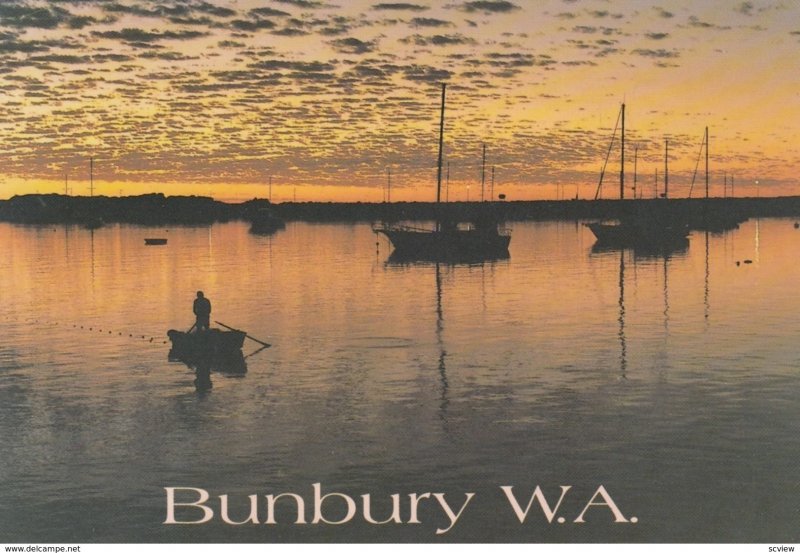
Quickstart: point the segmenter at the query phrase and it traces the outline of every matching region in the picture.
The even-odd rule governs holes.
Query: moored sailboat
[[[374,228],[375,232],[386,235],[394,247],[393,256],[411,259],[436,260],[483,260],[507,257],[510,235],[499,232],[497,220],[489,206],[484,210],[479,220],[471,222],[468,229],[459,226],[459,221],[443,218],[440,207],[441,201],[442,166],[446,84],[442,85],[437,174],[436,221],[433,229],[427,229],[396,225],[385,225]]]
[[[667,202],[656,201],[651,203],[639,203],[621,214],[618,223],[595,222],[587,224],[599,243],[619,247],[656,247],[663,246],[670,247],[687,240],[689,228],[676,211]],[[625,104],[622,103],[618,123],[621,119],[620,200],[624,200],[625,180],[624,163],[625,141]],[[665,187],[664,200],[667,200],[667,173],[665,169]],[[597,199],[602,181],[604,168],[595,198]],[[612,136],[612,143],[609,149],[609,154],[615,137]],[[665,166],[668,161],[665,156]]]

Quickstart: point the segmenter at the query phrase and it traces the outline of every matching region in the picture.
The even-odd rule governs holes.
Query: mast
[[[442,83],[441,107],[440,120],[439,145],[437,169],[437,204],[441,203],[441,191],[442,171],[443,149],[443,135],[444,125],[445,101],[446,83]],[[437,211],[437,221],[436,225],[438,231],[441,227],[439,214]]]
[[[636,199],[637,185],[637,177],[638,155],[638,145],[636,143],[634,153],[634,174],[633,193],[634,199]]]
[[[94,158],[90,157],[90,197],[94,196],[93,195],[93,159]]]
[[[445,201],[449,203],[449,193],[450,171],[450,163],[448,159],[446,166],[446,197]]]
[[[486,145],[487,144],[483,143],[482,163],[481,180],[481,201],[484,202],[484,193],[485,175],[486,153]]]
[[[615,138],[617,129],[619,128],[620,120],[624,113],[624,104],[618,115],[609,145],[604,163],[601,172],[599,181],[594,198],[596,200],[598,200],[601,189],[607,165],[613,148],[614,138]],[[621,171],[621,181],[622,179],[622,169]]]
[[[655,173],[654,183],[655,191],[655,198],[658,198],[658,170],[656,166]]]
[[[709,196],[709,143],[708,128],[706,125],[705,130],[705,143],[706,147],[705,154],[705,197],[708,198]]]
[[[272,203],[272,177],[270,174],[269,179],[269,202]]]
[[[493,165],[491,169],[492,169],[491,174],[491,178],[490,197],[490,201],[494,201],[494,192],[495,172],[495,166]]]
[[[621,156],[620,179],[620,199],[624,199],[624,173],[625,151],[625,105],[626,104],[622,103],[621,108]]]
[[[665,139],[665,162],[664,184],[664,198],[667,199],[668,197],[668,139]]]
[[[387,203],[391,203],[391,169],[389,166],[387,169]]]

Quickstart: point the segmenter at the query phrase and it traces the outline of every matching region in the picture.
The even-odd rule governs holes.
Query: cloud
[[[452,75],[450,71],[422,65],[413,65],[408,67],[404,68],[403,73],[404,78],[411,81],[417,81],[438,83],[449,80]]]
[[[713,28],[721,30],[729,30],[731,27],[724,26],[720,26],[710,23],[701,20],[695,16],[689,16],[689,26],[693,27],[698,28],[708,29]]]
[[[214,16],[224,18],[229,18],[236,15],[236,11],[232,9],[214,5],[207,2],[201,2],[190,6],[194,10]]]
[[[327,72],[334,71],[336,66],[331,63],[315,61],[311,62],[288,61],[284,60],[273,59],[269,60],[264,60],[248,64],[249,68],[254,69],[267,70],[271,71],[278,70],[289,70],[297,72]]]
[[[53,29],[69,19],[72,15],[67,10],[57,7],[50,8],[34,7],[26,5],[5,4],[0,4],[0,25],[24,29],[25,28],[32,28]]]
[[[41,41],[2,40],[0,43],[0,53],[11,53],[15,52],[28,53],[48,51],[50,48],[47,44]]]
[[[246,48],[246,43],[229,40],[224,40],[218,42],[217,46],[221,48]]]
[[[373,52],[377,46],[377,42],[375,41],[364,42],[356,38],[344,38],[331,41],[329,43],[337,52],[347,54],[363,54]]]
[[[738,5],[735,9],[735,11],[744,15],[751,16],[753,13],[754,7],[751,2],[745,1]]]
[[[126,28],[120,31],[108,31],[102,32],[93,30],[92,35],[101,38],[116,39],[132,43],[150,43],[163,40],[189,40],[209,35],[208,33],[197,31],[171,31],[157,32],[147,31],[136,28]]]
[[[301,29],[295,28],[284,28],[272,32],[273,35],[280,36],[292,37],[297,36],[306,36],[312,34],[307,31]]]
[[[83,64],[88,63],[92,60],[91,56],[85,55],[81,56],[61,54],[46,54],[48,55],[34,56],[28,58],[29,61],[34,62],[68,64]]]
[[[256,18],[252,20],[245,20],[239,19],[231,21],[231,26],[238,30],[247,31],[255,31],[263,29],[273,29],[277,26],[272,20]]]
[[[115,2],[108,4],[103,4],[102,9],[107,12],[116,14],[120,13],[133,15],[141,17],[158,18],[172,16],[187,15],[188,11],[184,6],[182,9],[176,8],[169,10],[164,6],[158,6],[152,10],[139,5],[128,5]]]
[[[454,26],[453,23],[448,21],[434,18],[424,18],[416,17],[411,19],[410,25],[414,27],[449,27]]]
[[[428,7],[416,4],[406,3],[381,3],[373,6],[372,9],[377,10],[394,10],[417,11],[415,12],[425,11],[429,9]]]
[[[588,14],[596,18],[605,18],[609,17],[615,19],[622,19],[625,15],[618,13],[612,13],[606,10],[596,10],[592,11],[589,11]]]
[[[147,59],[159,59],[169,61],[183,61],[200,59],[196,56],[190,56],[176,52],[166,51],[148,51],[139,55],[140,58]]]
[[[336,7],[329,4],[319,1],[315,0],[273,0],[280,3],[293,5],[301,8],[308,9],[317,9],[321,8]]]
[[[96,18],[89,16],[74,16],[76,17],[71,17],[68,21],[69,28],[79,30],[91,25],[97,24],[99,22]]]
[[[457,34],[425,36],[416,34],[400,39],[400,42],[408,44],[408,43],[412,43],[418,46],[442,46],[468,44],[476,44],[475,40],[459,33]]]
[[[580,25],[578,26],[574,26],[571,31],[584,34],[593,34],[600,33],[606,36],[615,35],[620,33],[619,29],[615,28]]]
[[[233,9],[217,5],[204,1],[189,3],[157,4],[151,8],[136,4],[129,5],[116,2],[111,3],[100,1],[100,6],[105,12],[117,14],[128,14],[140,17],[157,18],[191,18],[197,14],[222,18],[229,18],[234,16],[238,13]]]
[[[653,40],[662,40],[669,37],[669,33],[657,32],[649,32],[645,34],[646,37]]]
[[[670,18],[674,17],[674,14],[660,7],[654,7],[653,9],[657,11],[658,16],[662,18]]]
[[[631,52],[637,55],[654,58],[676,58],[680,57],[680,53],[674,50],[656,49],[635,49]]]
[[[695,16],[689,16],[689,25],[693,27],[702,28],[711,28],[715,25],[700,20]]]
[[[573,61],[568,61],[562,62],[561,61],[562,65],[571,66],[594,66],[599,65],[595,62],[590,60],[575,60]]]
[[[513,3],[505,0],[475,0],[473,1],[468,1],[456,7],[462,11],[470,13],[482,12],[487,14],[492,13],[508,13],[522,8]]]
[[[282,11],[267,7],[263,7],[259,8],[250,9],[249,13],[259,17],[287,17],[291,15],[287,12]]]
[[[512,67],[517,68],[522,67],[545,66],[552,65],[556,63],[549,55],[542,55],[538,57],[531,54],[521,53],[510,53],[492,52],[485,55],[487,64],[496,67]]]

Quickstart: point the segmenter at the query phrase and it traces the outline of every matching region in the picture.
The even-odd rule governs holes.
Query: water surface
[[[724,235],[691,234],[688,248],[666,255],[627,251],[593,251],[593,236],[583,225],[565,222],[513,224],[510,259],[476,265],[396,264],[387,261],[391,248],[366,225],[292,223],[272,237],[252,236],[241,222],[209,227],[150,229],[115,224],[92,232],[77,227],[0,225],[3,314],[0,320],[0,534],[8,541],[579,541],[798,541],[799,394],[797,337],[800,305],[800,234],[787,219],[752,220]],[[388,518],[391,494],[402,494],[402,524],[370,525],[360,516],[345,525],[296,525],[290,509],[280,512],[278,525],[227,525],[217,518],[205,525],[165,526],[165,486],[189,486],[231,496],[232,515],[244,520],[248,495],[293,492],[306,497],[310,522],[314,482],[326,493],[371,494],[376,518]],[[250,357],[245,378],[214,374],[212,392],[196,393],[190,369],[167,360],[166,330],[192,326],[191,302],[200,289],[213,303],[212,319],[246,330],[274,346]],[[520,524],[498,486],[512,485],[524,506],[537,484],[554,505],[563,486],[572,486],[559,512],[567,522],[549,524],[535,505],[526,524]],[[443,492],[459,507],[468,491],[477,493],[452,531],[436,536],[446,519],[435,503],[422,503],[419,524],[408,524],[408,493]],[[609,508],[590,507],[584,524],[572,523],[601,484],[631,522],[615,524]],[[166,247],[144,247],[144,237],[168,236]],[[331,499],[328,517],[341,516]],[[245,355],[259,349],[248,341]]]

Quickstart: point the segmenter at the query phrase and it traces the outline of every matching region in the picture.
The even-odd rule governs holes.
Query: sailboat
[[[443,217],[441,211],[441,194],[446,84],[442,83],[437,182],[436,213],[435,228],[426,229],[394,225],[385,225],[374,230],[387,236],[394,247],[393,257],[428,260],[481,260],[498,259],[508,257],[508,248],[511,236],[498,231],[498,223],[489,206],[469,228],[460,228],[457,221]]]
[[[709,138],[708,127],[706,127],[700,153],[705,149],[705,194],[701,211],[692,213],[693,217],[689,225],[694,229],[720,233],[739,228],[739,224],[748,219],[737,211],[731,204],[717,201],[717,209],[712,205],[714,201],[709,195]],[[696,167],[689,193],[691,197],[697,171]]]
[[[600,243],[617,247],[645,247],[649,248],[672,245],[686,241],[689,230],[689,226],[681,221],[666,202],[657,202],[632,206],[634,208],[622,214],[618,223],[592,222],[587,225]],[[620,200],[624,200],[625,107],[622,103],[618,123],[621,118],[621,156],[620,179]],[[597,199],[602,181],[604,168],[595,198]],[[667,200],[666,175],[665,170],[665,192],[663,196]],[[609,154],[615,138],[612,135],[612,143],[609,149]]]

